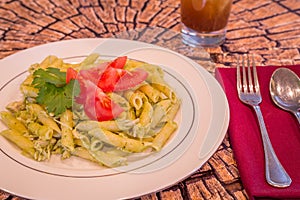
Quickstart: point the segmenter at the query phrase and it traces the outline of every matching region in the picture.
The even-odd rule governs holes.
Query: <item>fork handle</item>
[[[259,123],[263,144],[265,160],[265,165],[266,179],[269,184],[275,187],[287,187],[291,184],[292,180],[291,179],[285,170],[282,166],[275,153],[269,138],[268,134],[263,118],[262,113],[259,106],[257,105],[253,106],[257,116]]]
[[[300,111],[295,111],[294,114],[296,117],[298,121],[298,122],[300,126]]]

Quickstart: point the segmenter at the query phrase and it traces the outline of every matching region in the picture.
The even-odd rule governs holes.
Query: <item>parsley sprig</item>
[[[66,73],[61,71],[57,68],[50,68],[45,69],[38,69],[33,73],[34,79],[32,83],[34,87],[39,89],[38,95],[36,99],[37,103],[44,105],[49,113],[53,113],[56,117],[57,116],[64,112],[67,109],[71,109],[74,98],[79,95],[80,91],[78,83],[76,80],[71,80],[67,85],[66,80]]]

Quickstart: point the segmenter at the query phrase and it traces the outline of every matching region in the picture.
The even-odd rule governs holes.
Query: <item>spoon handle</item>
[[[276,155],[273,148],[269,138],[268,134],[263,118],[261,111],[259,106],[253,106],[254,109],[257,115],[261,132],[265,157],[265,161],[266,179],[269,184],[275,187],[287,187],[291,184],[292,180],[291,179],[281,164]]]
[[[298,111],[294,111],[296,112],[293,112],[297,119],[299,124],[300,124],[300,112]]]

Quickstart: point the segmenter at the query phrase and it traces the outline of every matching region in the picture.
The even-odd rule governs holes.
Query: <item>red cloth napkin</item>
[[[287,199],[300,199],[300,127],[296,119],[292,113],[282,110],[273,103],[269,93],[269,83],[272,73],[279,67],[273,66],[257,67],[261,92],[263,100],[260,105],[271,142],[279,160],[290,176],[292,180],[291,186],[286,188],[276,188],[269,185],[265,180],[263,147],[258,122],[254,110],[250,107],[240,101],[237,94],[236,83],[236,68],[217,68],[215,76],[222,86],[228,99],[230,110],[230,120],[228,132],[233,151],[241,177],[242,182],[248,194],[250,199],[266,199],[270,198]],[[300,77],[300,65],[295,66],[283,66],[294,71]]]

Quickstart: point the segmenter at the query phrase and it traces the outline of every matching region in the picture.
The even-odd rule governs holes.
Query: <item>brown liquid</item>
[[[222,29],[226,27],[230,12],[231,8],[232,0],[181,0],[181,20],[184,25],[196,31],[201,32],[208,32],[217,31]]]

